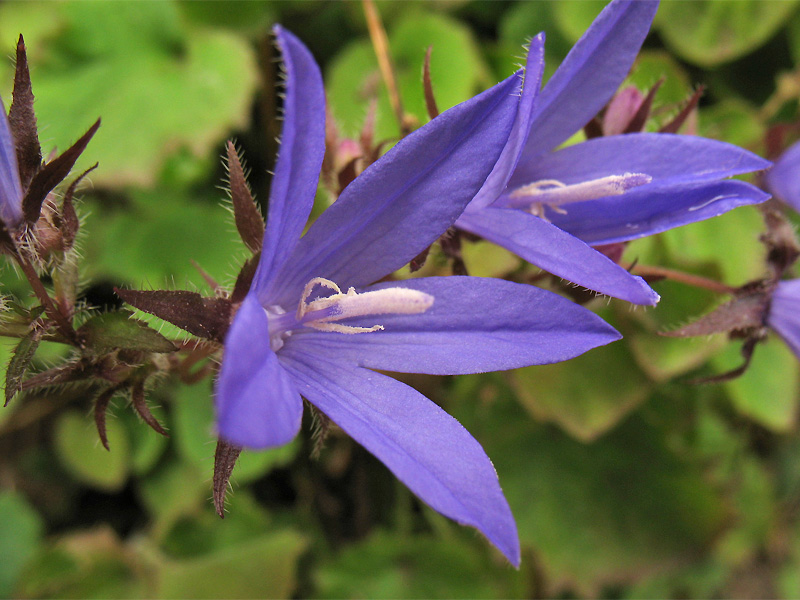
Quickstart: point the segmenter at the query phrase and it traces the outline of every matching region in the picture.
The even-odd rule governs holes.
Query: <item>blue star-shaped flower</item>
[[[795,355],[800,359],[800,279],[779,281],[772,294],[767,319],[767,323],[786,343]]]
[[[456,226],[505,247],[544,270],[591,289],[639,304],[655,304],[659,297],[642,282],[590,247],[627,241],[719,215],[735,207],[765,201],[769,196],[750,184],[725,178],[769,167],[770,163],[738,147],[700,137],[668,134],[636,133],[599,137],[561,149],[557,148],[579,130],[606,104],[628,73],[654,17],[658,3],[646,0],[614,0],[604,9],[539,94],[543,62],[543,33],[532,40],[527,63],[523,105],[507,148],[490,179],[459,220]]]
[[[325,144],[325,97],[318,68],[303,45],[284,29],[275,30],[283,54],[287,80],[281,149],[272,184],[261,259],[249,294],[239,308],[228,333],[216,393],[220,437],[241,447],[262,448],[282,445],[299,433],[304,397],[382,461],[427,504],[456,521],[479,528],[514,564],[519,564],[519,544],[514,521],[491,462],[480,446],[458,422],[414,389],[371,369],[432,374],[476,373],[565,360],[619,338],[619,334],[591,312],[539,288],[504,281],[467,277],[437,277],[372,284],[408,263],[452,225],[483,184],[508,141],[519,106],[519,74],[443,114],[403,140],[355,180],[300,238],[314,200]]]

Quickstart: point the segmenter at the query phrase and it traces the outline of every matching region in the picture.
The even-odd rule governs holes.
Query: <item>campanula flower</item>
[[[304,397],[373,454],[429,506],[460,523],[476,527],[515,564],[519,564],[519,544],[514,521],[492,465],[477,441],[456,421],[418,391],[371,369],[431,374],[465,374],[560,361],[619,338],[618,333],[591,312],[539,288],[504,281],[467,277],[435,277],[373,284],[407,263],[451,226],[488,177],[507,142],[519,105],[519,74],[443,114],[407,137],[355,179],[301,238],[315,195],[325,147],[324,93],[318,68],[303,44],[283,29],[275,28],[286,71],[285,111],[280,153],[272,183],[262,254],[252,286],[228,330],[216,392],[219,433],[224,440],[241,447],[264,448],[286,444],[299,432]]]
[[[0,155],[0,219],[7,230],[15,230],[23,220],[22,201],[23,196],[14,141],[9,125],[2,99],[0,99]]]
[[[559,149],[571,136],[582,128],[610,99],[628,73],[656,13],[657,2],[646,0],[614,0],[602,11],[539,94],[519,114],[516,129],[490,180],[456,223],[459,228],[501,245],[541,268],[580,285],[639,304],[655,304],[658,295],[590,247],[628,241],[721,214],[738,206],[760,202],[770,197],[750,184],[725,178],[766,168],[770,163],[738,147],[701,137],[656,133],[634,133],[596,138]],[[529,55],[527,81],[530,86],[541,77],[542,66],[534,68]],[[544,39],[542,34],[532,40],[530,50],[537,61]]]
[[[776,198],[784,202],[795,210],[800,212],[800,141],[786,149],[776,161],[774,165],[766,174],[764,179],[767,189],[774,194]]]
[[[800,279],[779,281],[771,296],[769,311],[767,317],[767,323],[786,343],[795,355],[800,359]]]

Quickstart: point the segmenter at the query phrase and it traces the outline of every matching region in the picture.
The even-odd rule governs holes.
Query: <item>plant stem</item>
[[[688,285],[709,290],[718,293],[731,295],[735,293],[737,288],[722,283],[711,279],[663,267],[643,265],[636,265],[628,268],[633,274],[645,277],[659,277],[668,279]]]
[[[56,306],[50,297],[31,263],[18,251],[14,255],[23,272],[28,280],[36,296],[41,303],[50,319],[55,323],[58,330],[64,337],[75,345],[80,346],[79,341],[75,332],[67,318]]]
[[[389,50],[388,39],[373,0],[362,0],[369,33],[383,79],[387,87],[390,101],[400,128],[401,136],[405,137],[410,131],[407,124]]]

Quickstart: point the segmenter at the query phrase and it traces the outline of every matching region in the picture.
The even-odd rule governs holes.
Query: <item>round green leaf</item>
[[[768,40],[784,25],[796,6],[796,0],[789,0],[777,2],[758,0],[741,0],[734,2],[726,0],[705,0],[701,2],[687,2],[675,0],[666,0],[660,4],[655,23],[664,40],[677,55],[693,64],[710,67],[733,60],[750,52]]]
[[[511,372],[511,380],[522,404],[530,414],[538,420],[555,422],[577,439],[590,441],[612,428],[626,415],[646,399],[652,389],[652,384],[637,368],[625,344],[618,342],[601,348],[597,348],[567,362],[519,369]]]
[[[194,155],[203,156],[232,128],[243,125],[248,117],[248,107],[256,81],[256,67],[252,51],[245,41],[229,33],[208,28],[192,29],[185,26],[174,1],[144,3],[126,0],[109,3],[37,3],[38,12],[58,15],[59,29],[30,56],[38,124],[46,133],[44,151],[55,145],[65,149],[100,116],[104,122],[75,168],[81,170],[100,160],[102,167],[92,174],[93,183],[115,187],[126,184],[152,184],[166,157],[181,148],[189,148]],[[3,23],[18,32],[26,14],[9,11],[9,18],[20,17],[20,24]]]
[[[111,492],[121,490],[127,479],[130,467],[130,451],[129,442],[124,427],[110,415],[106,422],[108,439],[111,450],[107,450],[101,445],[93,420],[75,410],[61,415],[55,427],[54,438],[57,455],[66,469],[78,480],[92,487]]]

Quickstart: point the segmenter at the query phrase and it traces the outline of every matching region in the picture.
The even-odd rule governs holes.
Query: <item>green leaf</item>
[[[573,43],[580,38],[607,4],[604,0],[562,0],[552,5],[553,15],[561,33],[566,39]]]
[[[724,283],[735,286],[740,285],[762,276],[764,268],[764,247],[757,241],[763,229],[763,222],[756,207],[743,206],[717,217],[670,230],[659,235],[660,242],[665,244],[673,264],[691,272],[711,264],[718,268]]]
[[[734,60],[752,51],[768,40],[784,25],[796,6],[796,1],[766,2],[759,0],[742,0],[735,2],[724,0],[704,0],[700,2],[686,2],[674,0],[667,0],[661,3],[655,22],[656,27],[670,48],[682,58],[699,66],[710,67]]]
[[[175,392],[175,401],[172,406],[174,425],[173,433],[179,454],[207,474],[211,474],[213,469],[215,447],[213,397],[208,385],[201,384],[193,386],[179,386]],[[272,469],[291,463],[300,448],[300,441],[296,439],[290,443],[277,448],[261,451],[246,450],[239,456],[231,480],[237,484],[244,484],[262,476]]]
[[[253,53],[245,41],[229,33],[205,27],[194,29],[186,26],[174,1],[143,3],[125,0],[112,3],[38,3],[39,11],[59,21],[56,33],[31,54],[38,123],[47,133],[47,141],[65,149],[100,115],[104,123],[75,169],[79,171],[99,160],[102,166],[92,176],[94,183],[116,187],[128,184],[152,184],[165,158],[180,148],[188,148],[197,156],[204,156],[233,127],[244,125],[257,76]],[[5,22],[16,33],[26,17],[23,11],[8,11],[8,19],[19,18],[19,23]]]
[[[13,593],[18,576],[38,547],[44,530],[44,525],[41,518],[21,494],[11,491],[2,491],[0,495],[0,553],[2,559],[0,563],[0,597],[13,597]]]
[[[130,467],[130,451],[128,438],[123,427],[118,421],[111,419],[107,421],[107,434],[111,451],[105,450],[99,442],[96,430],[92,421],[77,411],[70,411],[61,415],[56,424],[54,438],[57,455],[64,466],[75,478],[89,486],[110,492],[120,491],[127,480]]]
[[[655,98],[654,105],[656,109],[664,104],[676,105],[686,101],[692,92],[691,80],[679,63],[667,52],[656,50],[643,50],[638,55],[631,73],[623,85],[632,84],[642,91],[648,91],[659,79],[664,78],[664,82],[659,89]]]
[[[307,546],[306,540],[292,529],[271,533],[262,537],[197,559],[169,562],[161,565],[157,595],[162,598],[291,598],[296,589],[297,559]]]
[[[459,22],[445,15],[413,12],[404,15],[389,32],[389,42],[405,111],[415,117],[420,125],[427,121],[421,75],[423,61],[427,47],[432,45],[431,70],[434,93],[439,109],[443,111],[473,96],[487,82],[487,72],[471,32]],[[398,126],[379,72],[374,52],[370,43],[365,40],[356,42],[345,48],[333,59],[326,73],[328,99],[334,117],[344,136],[355,137],[362,127],[372,94],[371,90],[378,90],[378,117],[376,125],[376,140],[397,138],[399,134]]]
[[[472,276],[481,277],[501,277],[519,267],[521,260],[509,251],[492,243],[481,240],[475,243],[465,242],[462,246],[462,253],[468,273]]]
[[[519,369],[511,371],[511,380],[521,403],[532,416],[540,421],[557,423],[575,438],[585,441],[594,439],[612,428],[625,416],[647,398],[652,389],[652,385],[637,368],[625,344],[617,342],[604,347],[595,349],[567,362]]]
[[[759,146],[765,134],[766,126],[757,108],[745,101],[734,97],[726,97],[710,106],[703,109],[701,113],[699,133],[705,137],[721,140],[750,149]]]
[[[544,594],[556,597],[558,590],[570,589],[579,595],[601,596],[601,585],[637,580],[656,569],[667,567],[706,547],[722,529],[727,516],[725,505],[703,476],[697,464],[674,453],[666,443],[664,433],[638,417],[630,418],[596,443],[584,444],[569,438],[556,429],[533,424],[515,403],[501,396],[492,402],[460,404],[455,415],[483,445],[498,471],[499,478],[516,519],[522,544],[533,548],[545,580],[552,584]],[[457,388],[458,396],[469,390]]]
[[[795,426],[800,396],[800,382],[798,360],[777,336],[773,335],[766,342],[758,345],[755,350],[749,368],[742,376],[724,384],[730,398],[737,410],[775,432],[788,432]],[[724,353],[714,359],[713,364],[720,373],[738,367],[743,361],[739,353],[740,343],[733,342],[728,345]]]
[[[387,531],[378,530],[365,540],[344,550],[322,564],[315,577],[319,598],[525,598],[524,576],[509,569],[507,565],[490,560],[485,540],[453,535],[453,539],[442,539],[429,536],[400,536]]]
[[[197,511],[210,496],[210,472],[204,473],[192,465],[174,459],[163,463],[146,478],[137,482],[138,490],[145,505],[152,515],[157,527],[156,538],[165,533],[180,517]]]
[[[131,469],[134,474],[140,476],[147,474],[155,465],[166,449],[169,442],[168,438],[155,431],[136,416],[134,410],[123,410],[119,416],[119,421],[124,425],[131,444]],[[166,423],[164,410],[159,406],[150,405],[149,407],[154,417],[161,423]]]
[[[25,337],[21,338],[15,349],[7,367],[5,385],[5,402],[7,406],[15,394],[22,390],[23,378],[29,367],[43,335],[45,330],[37,328],[30,331]]]
[[[259,537],[270,528],[271,517],[246,490],[230,495],[234,501],[230,511],[226,513],[224,520],[217,515],[209,501],[203,511],[197,511],[177,520],[161,542],[161,548],[171,557],[179,559],[208,555],[226,548],[232,548]]]
[[[536,35],[541,32],[546,32],[545,58],[546,78],[550,76],[566,56],[572,45],[572,41],[563,36],[555,22],[556,2],[519,2],[505,11],[499,26],[499,35],[504,53],[502,69],[497,73],[498,77],[508,77],[520,64],[524,64],[524,46]]]
[[[117,349],[125,349],[137,351],[162,353],[175,351],[175,347],[172,343],[142,321],[131,318],[132,312],[125,310],[109,312],[94,316],[81,326],[78,332],[89,347],[99,354]]]
[[[107,278],[116,282],[124,282],[137,289],[144,287],[162,288],[166,286],[184,288],[190,284],[204,291],[208,286],[190,263],[194,260],[213,277],[223,283],[232,275],[231,265],[237,263],[237,257],[245,257],[245,249],[238,237],[226,211],[219,203],[207,198],[188,198],[185,192],[162,188],[149,191],[138,190],[131,193],[132,202],[129,211],[112,210],[106,205],[92,206],[92,212],[86,220],[86,229],[92,233],[87,239],[85,248],[86,264],[93,278]],[[137,226],[141,223],[148,223],[146,228]]]

